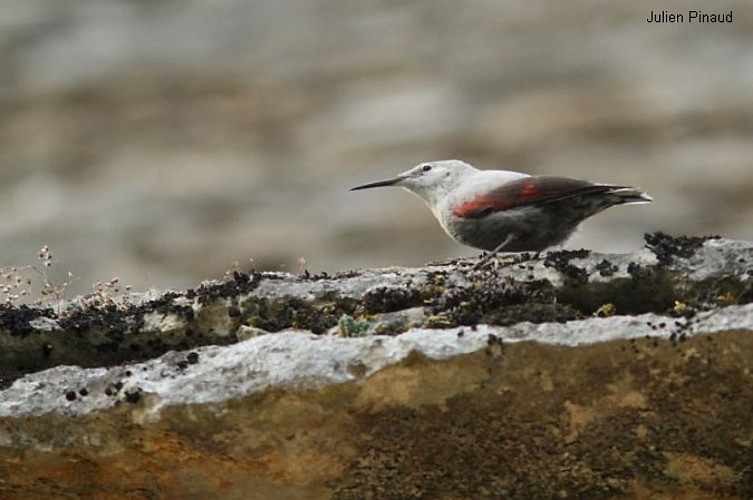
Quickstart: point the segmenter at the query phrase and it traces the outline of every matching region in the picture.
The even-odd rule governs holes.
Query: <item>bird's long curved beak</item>
[[[392,186],[402,181],[405,177],[404,175],[400,175],[393,178],[385,180],[373,182],[357,186],[350,189],[350,191],[379,187]]]

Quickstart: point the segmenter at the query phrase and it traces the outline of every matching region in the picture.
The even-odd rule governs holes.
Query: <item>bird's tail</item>
[[[628,187],[623,187],[619,186],[607,192],[609,193],[618,196],[623,204],[641,204],[650,203],[654,200],[650,195],[636,188]]]

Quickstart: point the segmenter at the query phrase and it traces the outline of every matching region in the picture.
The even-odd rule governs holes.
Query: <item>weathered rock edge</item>
[[[309,390],[332,384],[362,381],[390,365],[403,362],[412,355],[420,355],[432,360],[442,360],[485,350],[491,345],[530,341],[546,344],[574,347],[619,340],[662,339],[675,344],[697,335],[730,331],[753,332],[753,303],[743,306],[732,306],[698,314],[690,319],[647,314],[628,317],[595,318],[565,323],[519,324],[509,327],[482,325],[444,329],[414,329],[396,336],[371,336],[355,338],[316,335],[303,331],[286,331],[254,338],[228,346],[205,346],[191,352],[171,352],[155,360],[109,368],[87,369],[75,366],[62,366],[25,376],[0,393],[0,417],[22,417],[54,412],[72,416],[115,407],[125,402],[136,403],[144,396],[149,396],[140,407],[141,418],[158,418],[160,410],[166,406],[220,402],[267,390]]]
[[[91,299],[58,313],[52,309],[0,306],[0,389],[25,374],[61,365],[104,367],[157,358],[169,351],[186,350],[205,345],[228,345],[253,335],[299,328],[320,334],[336,331],[349,335],[365,333],[395,335],[413,328],[443,328],[484,324],[504,326],[525,322],[542,323],[586,319],[594,313],[628,315],[650,312],[688,318],[697,312],[753,302],[753,243],[712,238],[670,237],[659,233],[647,236],[647,248],[628,255],[599,255],[584,250],[552,252],[537,259],[527,254],[477,272],[471,268],[475,260],[456,260],[415,269],[395,268],[347,272],[334,276],[296,276],[284,273],[235,273],[233,280],[209,282],[187,292],[171,292],[152,298],[109,300]],[[340,322],[344,317],[356,318],[356,329]]]

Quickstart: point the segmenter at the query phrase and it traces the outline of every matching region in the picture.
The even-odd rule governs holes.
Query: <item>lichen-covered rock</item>
[[[0,496],[4,498],[78,497],[363,498],[446,497],[450,498],[651,496],[750,497],[753,493],[750,408],[753,403],[753,244],[720,239],[674,238],[658,234],[647,237],[648,248],[631,255],[596,255],[586,251],[510,257],[477,272],[464,260],[415,269],[350,272],[339,276],[243,275],[190,290],[108,308],[85,307],[62,314],[31,308],[4,308],[0,317],[5,386],[0,392]]]

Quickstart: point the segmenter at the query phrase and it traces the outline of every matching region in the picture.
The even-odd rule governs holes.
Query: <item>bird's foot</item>
[[[534,260],[538,260],[541,256],[542,252],[505,253],[500,255],[500,252],[491,252],[489,253],[482,253],[479,257],[478,261],[472,266],[472,270],[478,270],[488,266],[494,269],[499,269]]]
[[[521,261],[520,258],[520,254],[508,253],[500,255],[498,252],[491,252],[489,253],[484,253],[480,255],[478,261],[471,267],[474,271],[482,269],[488,266],[489,267],[496,270],[513,265]]]
[[[520,254],[517,254],[521,257],[518,263],[521,263],[531,261],[539,260],[543,252],[539,251],[534,251],[532,252],[524,252]]]

